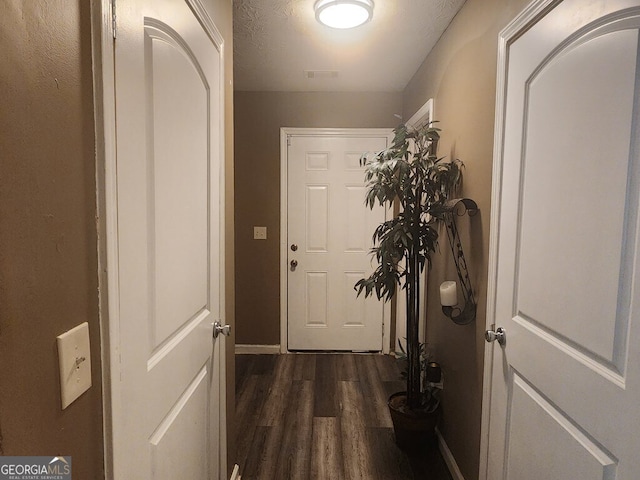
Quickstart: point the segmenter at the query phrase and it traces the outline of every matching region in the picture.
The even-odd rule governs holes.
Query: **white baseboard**
[[[230,480],[241,480],[240,474],[239,471],[239,465],[237,464],[235,464],[231,475]]]
[[[280,345],[251,345],[235,344],[235,354],[280,354]]]
[[[456,462],[454,457],[442,435],[438,428],[436,426],[436,432],[440,451],[446,464],[453,479],[454,480],[465,480]]]

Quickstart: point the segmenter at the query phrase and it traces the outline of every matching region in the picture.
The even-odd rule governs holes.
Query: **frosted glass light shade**
[[[373,10],[373,0],[317,0],[314,6],[317,20],[321,23],[332,28],[345,29],[356,27],[365,23],[372,18]]]

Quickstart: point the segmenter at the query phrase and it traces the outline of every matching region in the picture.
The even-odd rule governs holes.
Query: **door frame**
[[[497,275],[497,265],[499,242],[500,201],[502,192],[501,182],[503,167],[504,129],[507,92],[507,75],[509,64],[508,50],[511,44],[550,10],[563,0],[534,0],[499,33],[498,42],[495,118],[491,208],[487,292],[486,329],[492,329],[495,323]],[[496,342],[485,343],[484,356],[483,389],[481,431],[479,480],[487,480],[489,452],[489,430],[491,407],[492,377],[493,367],[493,355]]]
[[[391,143],[393,136],[392,128],[315,128],[281,127],[280,132],[280,170],[281,174],[280,187],[280,304],[280,353],[288,353],[288,285],[287,281],[288,273],[286,258],[288,257],[287,249],[288,241],[288,138],[293,136],[306,137],[352,136],[365,137],[375,137],[386,136]],[[384,302],[383,311],[383,354],[390,354],[390,324],[391,306],[390,302]]]
[[[120,335],[119,320],[118,216],[117,195],[115,61],[115,48],[113,16],[115,0],[91,0],[91,21],[95,132],[96,142],[96,179],[98,272],[99,278],[99,308],[102,358],[102,382],[104,461],[105,479],[121,480],[114,477],[116,469],[113,451],[114,435],[114,420],[124,408],[120,400],[119,380],[121,373],[118,348]],[[220,159],[219,199],[220,205],[220,237],[219,242],[220,264],[220,314],[223,319],[226,315],[225,288],[225,160],[225,109],[224,74],[225,45],[223,37],[200,0],[184,0],[191,9],[220,54],[219,65],[220,145],[219,149]],[[219,459],[220,476],[227,478],[227,441],[225,340],[218,344],[220,360],[219,411],[220,432]],[[237,477],[237,466],[235,466],[232,478]]]

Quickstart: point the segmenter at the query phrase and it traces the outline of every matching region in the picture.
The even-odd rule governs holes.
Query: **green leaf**
[[[416,129],[401,125],[394,129],[394,137],[390,147],[374,154],[363,155],[359,161],[365,169],[364,178],[367,189],[365,205],[370,208],[377,204],[392,207],[396,201],[402,209],[397,216],[378,225],[372,235],[373,246],[370,251],[374,261],[374,270],[368,277],[358,280],[354,286],[358,296],[364,293],[366,298],[374,294],[380,300],[389,301],[399,289],[407,291],[409,282],[417,273],[412,270],[416,264],[419,271],[430,268],[438,243],[438,226],[445,217],[444,203],[455,194],[462,184],[463,163],[457,159],[449,161],[444,157],[436,156],[441,131],[432,123]],[[434,390],[423,390],[419,407],[435,410],[439,403],[439,392]],[[414,350],[406,352],[408,363],[413,365],[424,358],[425,350],[422,346],[416,359]],[[408,332],[408,337],[415,338],[416,332]],[[419,381],[412,380],[411,385],[420,385]],[[414,398],[416,392],[409,392],[409,397]]]

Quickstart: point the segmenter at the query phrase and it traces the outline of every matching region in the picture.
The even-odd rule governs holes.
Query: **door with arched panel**
[[[204,480],[224,478],[225,437],[221,421],[225,400],[221,392],[224,380],[224,337],[214,338],[213,323],[223,315],[222,228],[223,173],[222,39],[199,2],[180,0],[134,0],[117,3],[117,36],[115,43],[117,238],[117,246],[112,252],[117,255],[116,310],[110,312],[112,327],[112,398],[114,478],[121,479],[183,479]]]
[[[488,345],[486,386],[491,392],[485,414],[488,454],[484,478],[519,480],[562,479],[603,479],[632,480],[640,477],[638,432],[640,428],[640,265],[639,261],[640,115],[640,2],[625,0],[538,1],[501,34],[501,67],[496,145],[488,322],[490,331],[504,328],[507,341]]]

